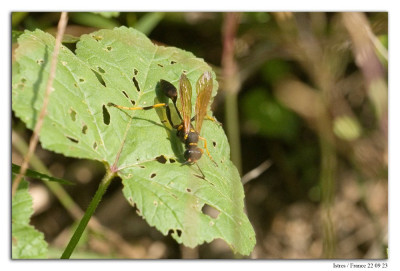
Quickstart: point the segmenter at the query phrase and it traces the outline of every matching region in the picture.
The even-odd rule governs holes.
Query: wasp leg
[[[222,126],[222,123],[221,123],[213,117],[208,115],[206,115],[205,118],[207,118],[207,119],[212,121],[216,123],[217,125]],[[191,122],[195,121],[196,115],[191,118]]]
[[[154,105],[142,107],[129,107],[117,105],[113,103],[110,102],[106,105],[111,106],[125,110],[149,110],[155,108],[166,107],[166,113],[168,121],[173,128],[177,127],[180,125],[175,125],[173,124],[170,110],[169,105],[165,103],[154,104]]]
[[[222,126],[222,123],[221,123],[213,117],[208,115],[206,115],[206,117],[207,119],[212,121],[216,123],[217,125]]]
[[[218,166],[217,164],[212,157],[208,150],[207,145],[207,140],[203,137],[199,136],[199,140],[200,139],[204,141],[204,149],[206,150],[207,154],[209,157],[213,162],[216,166]]]
[[[129,110],[147,110],[160,107],[166,107],[169,106],[165,103],[161,103],[149,106],[143,107],[129,107],[117,105],[111,102],[106,105],[108,106],[112,106],[120,109]]]

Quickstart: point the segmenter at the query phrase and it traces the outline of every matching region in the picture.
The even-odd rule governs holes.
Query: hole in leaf
[[[100,67],[98,67],[99,72],[100,72],[104,74],[105,72],[105,70]]]
[[[122,92],[127,99],[130,99],[131,104],[134,105],[137,103],[135,101],[131,99],[130,98],[124,89]]]
[[[182,230],[178,229],[176,229],[176,235],[177,233],[178,237],[181,237],[182,233]]]
[[[212,143],[215,148],[217,144],[214,140]]]
[[[135,77],[138,73],[138,71],[135,67],[134,72]]]
[[[129,97],[127,93],[123,90],[122,93],[123,93],[125,97],[129,99]]]
[[[210,205],[206,204],[205,203],[201,210],[203,214],[210,216],[210,217],[215,219],[219,216],[220,212],[219,210],[215,208]]]
[[[84,82],[86,80],[83,78],[79,78],[79,82]]]
[[[111,46],[107,46],[106,49],[107,51],[111,51],[112,49],[112,47]]]
[[[103,108],[102,112],[103,110],[103,120],[104,124],[109,125],[110,123],[110,115],[105,105],[103,105],[102,110]]]
[[[69,114],[71,118],[72,121],[76,121],[76,115],[77,115],[76,111],[74,111],[71,107]]]
[[[167,234],[168,235],[172,235],[174,232],[174,230],[170,229]]]
[[[74,83],[74,87],[78,88],[76,87],[78,87],[77,83]]]
[[[156,175],[156,173],[152,173],[150,176],[150,178],[154,178]]]
[[[75,143],[79,143],[79,140],[76,139],[72,137],[68,136],[65,137],[71,141],[71,142]]]
[[[97,148],[97,144],[98,143],[94,142],[93,146],[92,146],[95,151]]]
[[[83,124],[82,129],[82,133],[85,134],[87,133],[87,130],[88,128],[86,124]]]
[[[191,191],[191,189],[190,188],[186,188],[186,190],[189,194]]]
[[[140,89],[139,84],[135,76],[132,78],[132,80],[133,82],[137,91],[140,92]]]
[[[145,166],[141,165],[138,166],[141,168],[145,168]]]
[[[165,67],[163,65],[158,63],[157,65],[160,67]]]
[[[156,156],[155,160],[160,163],[165,164],[167,160],[164,155],[162,155],[157,157]]]
[[[170,163],[175,163],[177,161],[175,159],[171,158],[169,160]]]
[[[36,62],[40,65],[42,65],[44,62],[44,60],[42,59],[38,59]]]
[[[172,65],[177,63],[177,62],[172,60],[170,63]]]
[[[102,77],[97,71],[93,70],[92,70],[94,73],[99,82],[105,87],[106,87],[106,84]]]

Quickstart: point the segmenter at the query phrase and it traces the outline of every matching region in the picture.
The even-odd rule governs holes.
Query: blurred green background
[[[351,13],[321,12],[255,12],[247,13],[160,12],[138,13],[116,12],[71,12],[63,43],[73,50],[80,35],[102,28],[111,28],[124,25],[138,29],[159,45],[174,46],[192,52],[210,64],[216,73],[221,86],[212,106],[214,113],[225,129],[231,144],[232,159],[243,176],[247,213],[256,231],[257,245],[250,258],[303,259],[334,258],[387,258],[388,210],[388,97],[387,85],[388,51],[388,12]],[[74,256],[84,258],[230,258],[234,257],[225,243],[219,239],[192,249],[181,246],[168,236],[164,236],[141,219],[123,198],[120,182],[114,182],[96,212],[96,223],[90,227]],[[85,210],[96,190],[104,171],[102,164],[91,161],[71,159],[39,148],[32,168],[51,171],[52,175],[78,183],[73,187],[51,189],[38,180],[32,180],[31,190],[34,200],[35,213],[31,224],[44,233],[53,257],[58,258],[68,241],[80,210]],[[12,30],[13,52],[17,46],[17,37],[25,30],[41,29],[54,35],[60,14],[56,12],[12,12]],[[24,147],[32,134],[21,121],[12,116],[12,162],[21,165]],[[71,196],[72,204],[62,204],[65,190]]]

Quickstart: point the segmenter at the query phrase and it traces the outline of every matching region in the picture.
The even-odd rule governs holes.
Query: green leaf
[[[32,199],[28,191],[28,182],[22,180],[16,193],[12,199],[12,259],[32,259],[47,258],[47,244],[44,240],[43,233],[36,230],[33,226],[29,225],[31,215],[33,214],[32,203]]]
[[[66,44],[67,43],[74,43],[78,42],[80,38],[69,34],[64,34],[62,41],[62,43]]]
[[[212,70],[202,59],[197,58],[191,53],[172,47],[156,46],[143,34],[131,28],[121,27],[113,30],[101,30],[81,37],[77,44],[76,55],[63,46],[60,51],[55,79],[46,116],[43,123],[40,140],[44,148],[73,157],[99,160],[121,177],[124,185],[123,193],[130,203],[137,206],[138,211],[148,223],[166,235],[170,232],[175,240],[191,247],[220,238],[224,239],[235,252],[248,255],[256,244],[254,231],[244,211],[244,193],[237,170],[230,160],[229,144],[221,126],[212,121],[204,120],[201,135],[207,139],[208,149],[217,167],[205,153],[196,165],[183,164],[185,146],[176,135],[176,131],[166,122],[165,109],[127,111],[106,105],[110,102],[124,106],[145,106],[168,101],[160,92],[158,83],[161,78],[177,86],[181,73],[185,72],[194,89],[197,80],[203,72]],[[19,72],[12,80],[13,88],[12,105],[16,115],[24,121],[29,128],[34,127],[42,102],[55,40],[50,34],[37,30],[23,34],[19,40],[19,47],[16,51],[16,61],[19,66]],[[212,71],[214,82],[213,97],[217,92],[218,84]],[[193,91],[192,104],[194,110],[196,91]],[[219,216],[208,215],[209,208]],[[177,114],[173,114],[173,121],[178,124]]]
[[[98,14],[106,18],[118,17],[120,14],[120,12],[93,12],[94,14]]]
[[[37,172],[33,170],[27,169],[25,175],[25,176],[43,180],[44,181],[50,181],[57,182],[61,184],[68,185],[74,185],[74,183],[67,181],[63,179],[57,178],[41,173]],[[12,173],[17,174],[20,172],[20,166],[15,164],[12,164]]]
[[[164,13],[162,12],[149,12],[141,17],[139,21],[135,24],[135,28],[143,33],[147,35],[151,33],[151,32],[159,23],[164,17]]]
[[[119,21],[112,19],[113,15],[111,14],[107,14],[111,16],[103,16],[106,14],[99,14],[88,12],[70,12],[68,15],[71,21],[72,21],[78,24],[94,27],[101,28],[111,28],[115,27],[119,25]]]

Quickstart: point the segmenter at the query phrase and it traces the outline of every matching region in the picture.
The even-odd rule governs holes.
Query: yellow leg
[[[144,107],[129,107],[117,105],[111,102],[106,105],[111,106],[121,109],[128,110],[148,110],[154,108],[162,107],[166,107],[168,105],[164,103],[162,103],[153,105]]]
[[[211,155],[208,150],[207,145],[207,141],[204,137],[200,136],[199,135],[199,139],[203,140],[204,142],[204,149],[206,150],[207,154],[212,161],[213,161],[216,166],[218,166],[217,164],[213,159]]]
[[[222,126],[222,124],[213,117],[208,115],[206,115],[206,117],[207,119],[212,121],[216,123],[220,126]]]
[[[222,126],[222,123],[221,123],[214,118],[214,117],[207,115],[206,114],[205,118],[212,121],[216,123],[217,125]],[[196,116],[193,116],[191,120],[191,122],[195,121]],[[179,111],[178,112],[179,114]]]
[[[166,112],[167,118],[171,126],[175,128],[175,126],[172,121],[170,112],[169,105],[165,103],[154,104],[154,105],[142,107],[129,107],[117,105],[113,103],[110,102],[106,105],[108,106],[112,106],[120,109],[127,110],[147,110],[155,108],[164,107],[166,107]]]

